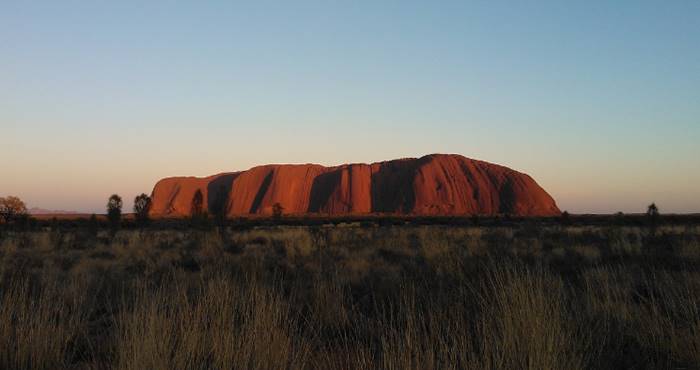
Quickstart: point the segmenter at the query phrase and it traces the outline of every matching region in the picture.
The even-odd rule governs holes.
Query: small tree
[[[198,189],[195,193],[192,200],[191,205],[190,214],[192,218],[196,218],[200,217],[203,213],[203,196],[202,191]]]
[[[275,219],[279,219],[282,217],[283,211],[284,209],[280,203],[276,203],[272,205],[273,216]]]
[[[210,204],[210,210],[216,221],[219,226],[224,226],[225,224],[229,209],[228,202],[228,192],[223,185],[218,188],[215,196]]]
[[[622,211],[618,211],[615,215],[615,220],[618,225],[624,225],[625,221],[625,215]]]
[[[649,205],[647,209],[647,216],[650,217],[658,217],[659,215],[659,210],[655,203],[653,203]]]
[[[9,196],[5,198],[0,198],[0,216],[6,224],[19,219],[27,217],[27,209],[25,203],[19,198],[15,196]]]
[[[656,232],[656,228],[657,228],[660,216],[659,210],[655,203],[653,203],[648,206],[646,214],[649,226],[650,232],[651,235],[654,236]]]
[[[121,197],[116,194],[112,194],[109,198],[107,205],[107,216],[111,226],[113,230],[115,230],[120,227],[122,208],[123,203]]]
[[[133,210],[135,215],[136,221],[139,225],[144,226],[148,223],[149,219],[149,213],[151,205],[151,198],[143,193],[135,197],[134,202]]]
[[[192,200],[191,204],[190,213],[192,225],[196,227],[208,227],[208,215],[204,208],[204,199],[202,191],[198,189],[195,193]]]

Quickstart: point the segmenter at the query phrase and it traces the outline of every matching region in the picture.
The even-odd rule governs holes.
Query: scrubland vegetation
[[[330,226],[269,226],[245,228],[133,228],[116,231],[94,225],[69,228],[45,225],[26,231],[0,230],[0,369],[555,369],[700,368],[700,226],[696,224],[648,226],[571,224],[567,223],[516,222],[505,226],[487,226],[341,224]]]

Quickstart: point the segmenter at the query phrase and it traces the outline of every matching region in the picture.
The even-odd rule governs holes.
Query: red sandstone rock
[[[285,214],[310,214],[333,215],[383,213],[421,215],[485,215],[508,214],[522,216],[549,216],[561,214],[554,201],[530,176],[505,167],[456,155],[433,154],[416,159],[403,159],[369,164],[352,164],[328,167],[313,164],[297,165],[268,165],[255,167],[241,172],[220,174],[204,178],[186,177],[167,178],[158,182],[153,189],[151,215],[155,217],[189,216],[193,197],[198,190],[202,192],[205,210],[211,208],[215,199],[226,199],[228,216],[256,214],[271,214],[274,203],[282,205]]]

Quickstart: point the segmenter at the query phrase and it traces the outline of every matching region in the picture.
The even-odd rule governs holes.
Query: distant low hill
[[[152,217],[181,217],[190,215],[194,198],[201,199],[202,210],[207,211],[224,204],[227,216],[271,215],[276,204],[281,206],[286,214],[301,215],[310,214],[329,215],[398,214],[425,216],[456,215],[487,215],[508,214],[516,216],[553,216],[561,214],[553,198],[528,175],[506,167],[453,154],[433,154],[418,158],[399,159],[368,164],[347,164],[331,167],[314,164],[278,164],[258,166],[245,171],[220,174],[204,178],[190,177],[174,177],[161,180],[153,188],[151,213]]]
[[[79,212],[72,211],[58,210],[51,210],[35,207],[31,207],[33,208],[28,209],[28,213],[32,215],[75,215],[82,214]]]

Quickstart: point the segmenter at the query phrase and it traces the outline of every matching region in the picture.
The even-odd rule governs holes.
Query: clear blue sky
[[[700,1],[643,1],[441,2],[433,1],[257,2],[25,1],[2,2],[0,19],[0,195],[19,195],[32,207],[102,212],[108,196],[116,191],[129,202],[139,192],[149,193],[158,178],[176,175],[205,175],[268,163],[320,163],[367,162],[439,152],[456,153],[501,164],[530,174],[557,199],[560,208],[575,212],[639,212],[654,200],[664,212],[700,212]]]

